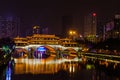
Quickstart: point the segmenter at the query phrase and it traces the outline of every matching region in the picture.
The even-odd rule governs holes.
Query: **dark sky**
[[[9,16],[14,15],[20,17],[21,21],[21,30],[23,30],[25,32],[31,30],[32,26],[37,25],[41,26],[42,27],[48,27],[49,29],[49,33],[54,34],[60,34],[61,32],[61,25],[62,27],[61,17],[67,15],[72,15],[73,17],[73,23],[75,27],[79,29],[79,33],[80,32],[82,31],[83,21],[83,16],[87,15],[92,12],[96,12],[97,13],[97,17],[99,22],[104,22],[108,19],[109,19],[117,13],[120,13],[120,0],[7,0],[0,0],[0,12],[1,16],[3,14]]]

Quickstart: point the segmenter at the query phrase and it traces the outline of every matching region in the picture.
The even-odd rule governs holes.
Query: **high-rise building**
[[[84,22],[83,33],[83,37],[90,41],[95,42],[96,42],[97,32],[97,24],[96,13],[92,13],[84,17]]]
[[[112,20],[112,21],[107,22],[105,25],[103,31],[104,29],[104,34],[103,38],[105,39],[112,38],[120,38],[120,15],[115,15],[115,16]]]
[[[69,30],[73,28],[73,17],[71,16],[63,16],[62,19],[62,34],[61,32],[62,36],[63,37],[67,37],[69,34]]]
[[[115,33],[119,36],[117,37],[120,38],[120,15],[115,15],[114,24],[115,28],[114,26],[115,29]]]
[[[10,17],[12,16],[8,17],[0,16],[0,38],[7,37],[13,38],[17,36],[18,34],[19,36],[19,30],[20,22],[19,18],[15,17]]]
[[[96,35],[96,31],[97,27],[96,29],[97,25],[96,13],[91,13],[93,14],[90,14],[86,16],[85,15],[84,21],[84,25],[83,32],[84,30],[83,34],[84,32],[83,36],[86,37],[90,35]]]
[[[114,27],[114,20],[111,20],[106,23],[105,24],[104,26],[103,24],[103,40],[104,40],[111,37],[112,38],[113,31]]]

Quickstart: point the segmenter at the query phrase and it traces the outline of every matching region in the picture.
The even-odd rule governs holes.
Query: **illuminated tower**
[[[96,26],[97,26],[96,13],[93,13],[87,16],[85,16],[84,21],[84,25],[83,32],[84,30],[83,34],[84,32],[84,37],[90,36],[91,35],[95,35],[96,37],[96,28],[97,30]]]
[[[85,39],[87,39],[89,41],[93,42],[97,42],[97,34],[96,36],[97,26],[96,13],[91,13],[93,14],[90,14],[86,16],[85,15],[84,22],[83,35]]]

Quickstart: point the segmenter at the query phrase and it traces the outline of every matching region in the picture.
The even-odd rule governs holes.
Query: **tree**
[[[14,40],[8,37],[6,38],[1,38],[0,41],[0,48],[4,49],[3,50],[3,51],[8,52],[9,51],[10,52],[14,50],[15,49],[15,45]]]

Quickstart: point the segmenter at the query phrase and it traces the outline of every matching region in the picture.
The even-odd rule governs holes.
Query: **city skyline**
[[[97,16],[98,22],[102,22],[103,23],[110,19],[112,18],[110,17],[114,17],[115,14],[119,14],[120,13],[119,6],[120,1],[118,0],[113,0],[111,1],[107,0],[103,1],[99,0],[95,1],[97,0],[79,0],[71,1],[65,0],[67,1],[61,0],[58,1],[54,0],[50,0],[52,1],[47,0],[41,1],[24,1],[22,0],[18,1],[14,0],[10,1],[6,1],[2,0],[0,4],[0,15],[11,16],[15,16],[19,17],[21,21],[21,26],[20,24],[21,33],[22,31],[24,32],[20,34],[23,35],[21,36],[26,35],[26,31],[31,31],[33,26],[38,25],[42,27],[48,27],[49,31],[49,33],[54,34],[61,34],[62,30],[62,18],[63,16],[67,16],[69,15],[73,16],[73,26],[79,30],[79,33],[82,33],[83,29],[84,16],[85,16],[91,13],[96,12]]]

